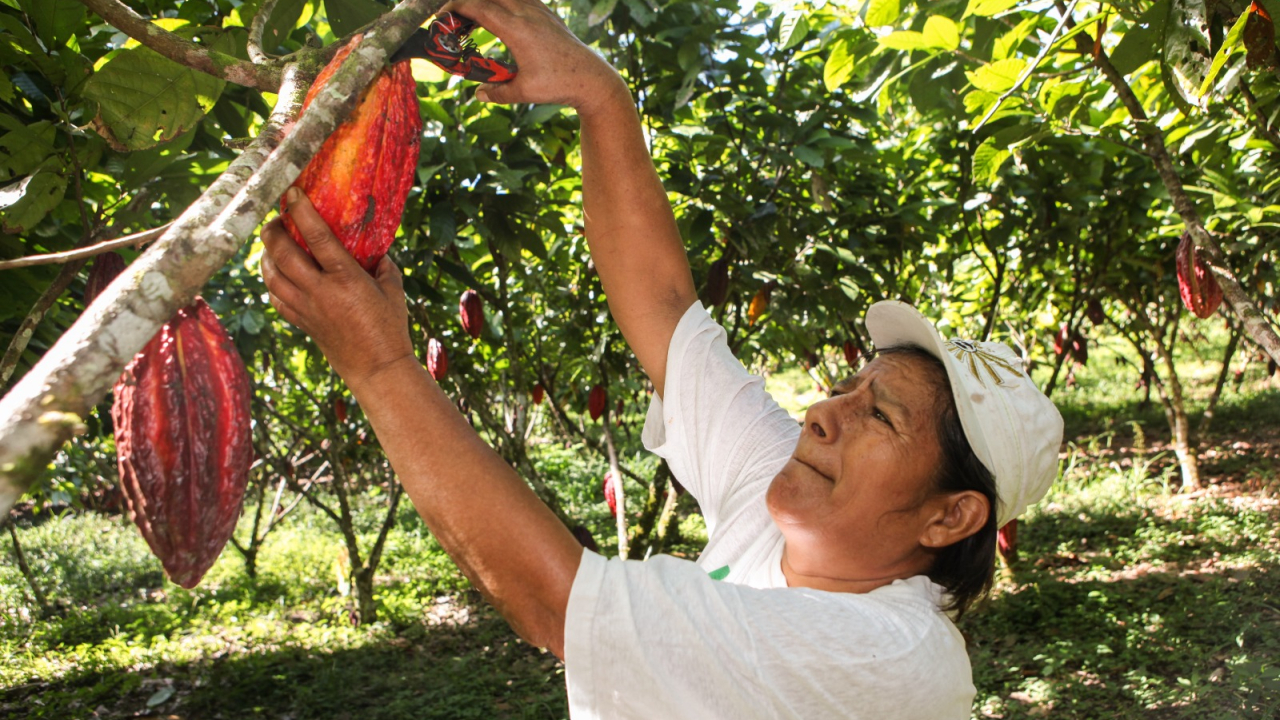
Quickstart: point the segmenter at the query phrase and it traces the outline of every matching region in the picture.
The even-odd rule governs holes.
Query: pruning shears
[[[416,30],[392,57],[392,62],[415,58],[423,58],[429,60],[447,72],[474,81],[486,83],[503,83],[514,79],[518,68],[512,63],[485,57],[479,53],[469,36],[477,26],[475,21],[458,14],[446,12],[438,15],[427,28]]]

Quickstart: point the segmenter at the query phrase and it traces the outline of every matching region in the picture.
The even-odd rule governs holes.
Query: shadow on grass
[[[289,648],[268,652],[240,652],[187,664],[165,664],[143,672],[85,672],[47,683],[33,683],[0,692],[0,719],[149,717],[188,720],[256,717],[306,719],[365,720],[503,718],[551,720],[568,717],[563,678],[557,659],[518,640],[506,623],[491,610],[473,607],[468,621],[454,625],[404,627],[397,634],[377,637],[364,646],[329,652],[312,648]],[[150,709],[146,703],[168,687],[174,692]]]
[[[1126,427],[1129,422],[1137,421],[1151,437],[1167,438],[1169,429],[1162,407],[1154,393],[1150,403],[1143,403],[1141,393],[1136,392],[1119,402],[1094,399],[1087,403],[1078,403],[1069,395],[1055,396],[1055,400],[1064,419],[1065,429],[1064,436],[1068,439],[1097,434],[1113,428],[1122,436],[1128,437],[1131,431]],[[1249,433],[1259,428],[1280,428],[1280,390],[1265,389],[1256,393],[1240,395],[1226,390],[1217,407],[1211,431],[1214,436],[1235,436]],[[1190,402],[1187,409],[1194,425],[1198,425],[1204,410],[1204,402]]]
[[[1280,611],[1273,599],[1280,596],[1280,570],[1271,559],[1259,563],[1246,533],[1235,533],[1226,542],[1199,533],[1215,511],[1201,513],[1198,520],[1159,517],[1137,510],[1127,513],[1059,513],[1035,518],[1024,525],[1022,559],[1007,576],[1013,583],[963,622],[979,694],[977,710],[997,717],[1144,718],[1280,718]]]

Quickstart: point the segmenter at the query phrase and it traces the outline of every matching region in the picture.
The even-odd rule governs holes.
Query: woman
[[[996,527],[1042,496],[1055,475],[1062,420],[1007,347],[995,343],[945,342],[919,312],[899,302],[878,303],[867,313],[867,329],[881,351],[859,374],[809,409],[799,427],[730,354],[723,332],[700,306],[671,209],[646,149],[633,100],[618,73],[570,34],[552,12],[535,0],[461,0],[446,8],[473,18],[504,40],[521,67],[516,81],[479,90],[482,101],[569,104],[580,114],[586,236],[614,318],[657,390],[643,435],[646,446],[664,457],[701,506],[711,539],[697,563],[661,556],[642,562],[605,559],[584,549],[516,474],[477,437],[413,355],[399,270],[385,258],[372,279],[345,252],[299,192],[288,204],[315,257],[309,257],[273,222],[265,228],[263,272],[273,303],[284,317],[310,334],[362,405],[405,489],[429,527],[471,580],[529,642],[548,648],[564,659],[573,718],[966,718],[974,693],[964,642],[945,611],[962,612],[991,582]]]

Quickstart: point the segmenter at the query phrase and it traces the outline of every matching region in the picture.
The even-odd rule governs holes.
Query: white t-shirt
[[[690,720],[792,718],[799,720],[842,718],[947,720],[968,718],[975,690],[962,636],[939,607],[943,589],[920,575],[863,594],[835,593],[788,587],[780,566],[784,539],[769,515],[763,498],[769,484],[795,448],[800,427],[730,353],[724,331],[697,302],[682,317],[670,343],[663,400],[654,395],[643,434],[645,446],[667,460],[675,476],[698,501],[708,524],[709,543],[696,563],[661,555],[642,562],[608,559],[585,550],[568,601],[564,647],[570,712],[572,719]]]

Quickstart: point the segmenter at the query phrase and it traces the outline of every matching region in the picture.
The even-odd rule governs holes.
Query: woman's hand
[[[625,101],[629,106],[632,102],[630,92],[613,67],[574,36],[556,14],[540,0],[454,0],[440,10],[455,12],[472,19],[503,41],[519,67],[515,79],[507,83],[483,85],[476,93],[479,100],[498,103],[545,103],[569,105],[580,113],[589,112],[602,103]]]
[[[349,254],[299,188],[288,190],[288,211],[306,240],[312,256],[295,243],[278,218],[265,226],[261,235],[266,249],[262,261],[262,272],[272,304],[284,318],[312,337],[335,370],[354,389],[383,370],[405,359],[417,363],[408,333],[407,312],[400,271],[390,259],[384,256],[372,278]]]

